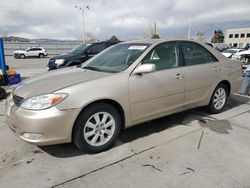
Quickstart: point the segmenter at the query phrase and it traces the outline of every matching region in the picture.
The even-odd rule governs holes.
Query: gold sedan
[[[26,80],[17,87],[7,99],[6,110],[9,126],[18,137],[28,142],[39,145],[45,145],[74,142],[78,148],[92,152],[100,152],[110,148],[122,129],[150,120],[199,106],[206,106],[211,113],[220,113],[223,109],[229,95],[238,90],[241,83],[241,66],[239,62],[228,59],[208,45],[192,41],[180,40],[176,41],[156,40],[146,40],[144,41],[131,41],[118,44],[109,48],[80,66],[67,68],[49,72],[33,78]]]

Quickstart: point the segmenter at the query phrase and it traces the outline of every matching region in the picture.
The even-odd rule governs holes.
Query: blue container
[[[7,75],[7,81],[8,85],[15,85],[21,82],[21,78],[20,74],[15,74],[11,75]]]

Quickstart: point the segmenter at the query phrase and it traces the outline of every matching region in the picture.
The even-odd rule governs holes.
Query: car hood
[[[51,60],[60,59],[71,59],[77,57],[81,56],[80,55],[80,54],[66,53],[64,54],[58,55],[51,57]]]
[[[247,50],[243,51],[236,53],[236,55],[250,55],[250,50]]]
[[[71,86],[80,83],[104,77],[111,75],[111,73],[100,72],[88,70],[80,68],[74,67],[68,67],[70,68],[66,68],[48,72],[39,76],[34,77],[26,80],[21,83],[20,85],[15,88],[14,93],[14,94],[24,98],[28,98],[37,95],[45,94],[54,92],[63,88]]]
[[[232,53],[228,53],[222,52],[223,55],[227,57],[229,57],[233,54]]]

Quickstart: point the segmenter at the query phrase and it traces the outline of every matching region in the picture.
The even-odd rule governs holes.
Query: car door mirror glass
[[[134,74],[142,74],[154,72],[156,71],[156,67],[155,64],[142,64],[135,70]]]

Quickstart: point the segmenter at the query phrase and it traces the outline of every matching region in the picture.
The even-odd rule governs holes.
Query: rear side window
[[[39,48],[33,48],[33,51],[41,51],[43,49]]]
[[[192,42],[183,42],[185,41],[181,42],[181,46],[186,66],[191,65],[195,65],[209,63],[217,62],[218,61],[207,49],[200,45],[196,43]]]

